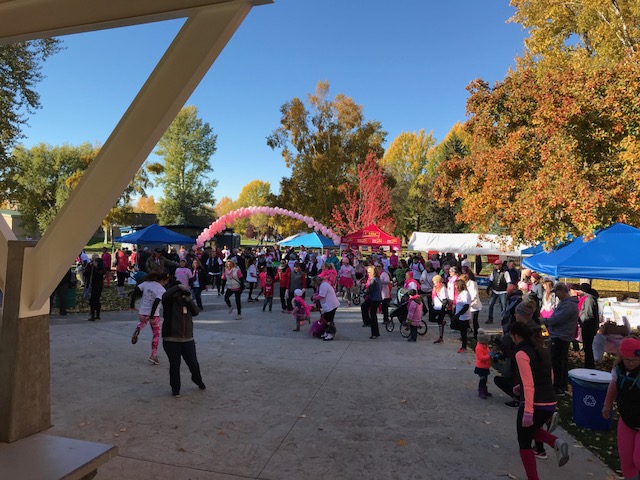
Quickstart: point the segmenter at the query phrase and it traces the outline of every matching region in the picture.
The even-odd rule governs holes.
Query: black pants
[[[252,296],[255,285],[256,287],[256,282],[249,282],[249,291],[248,298],[251,299],[252,299]]]
[[[202,291],[202,287],[198,286],[198,287],[193,286],[195,287],[192,287],[192,294],[193,298],[196,302],[197,306],[202,310],[203,308],[201,296]]]
[[[430,317],[428,318],[431,318],[431,312],[433,308],[433,304],[432,293],[430,292],[422,292],[421,295],[423,302],[423,315],[429,313]]]
[[[551,359],[554,377],[554,387],[559,388],[566,389],[568,382],[568,355],[570,344],[570,342],[555,338],[551,339],[550,349]]]
[[[464,349],[468,348],[467,347],[468,334],[469,324],[469,320],[461,320],[459,321],[460,327],[461,339],[462,345],[460,346]]]
[[[411,325],[410,328],[410,340],[415,341],[417,341],[418,327],[418,326]]]
[[[281,304],[281,308],[283,311],[288,310],[292,310],[292,306],[290,303],[289,298],[286,294],[286,291],[289,289],[281,286],[279,290]]]
[[[479,311],[475,311],[477,312],[472,312],[472,316],[473,334],[475,340],[477,340],[478,331],[479,327]]]
[[[496,386],[510,397],[514,399],[513,388],[513,378],[504,376],[494,376],[494,382]]]
[[[522,420],[524,413],[524,406],[520,406],[517,416],[517,432],[519,447],[522,450],[531,449],[534,436],[539,429],[550,419],[553,414],[553,410],[541,410],[535,409],[533,417],[533,425],[529,427],[522,427]]]
[[[231,304],[230,299],[231,295],[235,295],[235,301],[237,309],[237,314],[241,316],[241,290],[235,290],[227,289],[224,296],[225,303],[226,303],[228,307],[231,307]]]
[[[593,351],[593,341],[597,333],[598,327],[598,320],[587,320],[582,323],[582,333],[584,356],[584,368],[591,369],[595,369],[595,363]]]
[[[383,299],[381,305],[382,306],[383,322],[386,323],[389,321],[389,306],[391,302],[391,298],[386,298],[388,299]]]
[[[91,317],[99,319],[101,310],[101,300],[102,286],[97,287],[94,285],[91,290],[90,299],[89,297],[90,315]]]
[[[377,308],[381,305],[381,301],[373,301],[369,299],[361,304],[361,309],[363,324],[371,327],[371,336],[379,336],[379,330],[377,318]]]
[[[203,383],[199,365],[196,354],[195,341],[193,340],[186,342],[175,342],[163,340],[163,348],[168,358],[169,362],[170,384],[173,394],[179,394],[181,386],[180,374],[181,358],[185,360],[191,374],[191,379],[195,384],[199,386]]]

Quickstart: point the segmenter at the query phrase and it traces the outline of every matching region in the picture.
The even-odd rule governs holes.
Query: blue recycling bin
[[[569,378],[572,385],[572,408],[573,420],[578,426],[594,430],[605,431],[610,429],[612,424],[612,418],[604,419],[601,413],[604,403],[608,386],[611,380],[611,373],[597,370],[580,368],[581,369],[573,369],[568,372]]]

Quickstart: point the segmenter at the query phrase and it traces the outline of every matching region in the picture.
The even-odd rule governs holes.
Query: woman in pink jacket
[[[409,297],[407,321],[410,322],[410,336],[408,340],[410,342],[416,342],[417,340],[418,327],[420,326],[422,319],[422,299],[415,289],[411,289],[408,291]]]

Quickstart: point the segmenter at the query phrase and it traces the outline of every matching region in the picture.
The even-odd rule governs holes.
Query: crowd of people
[[[363,327],[368,327],[372,341],[380,337],[378,314],[382,314],[382,325],[390,321],[391,305],[406,306],[406,322],[410,329],[409,342],[416,342],[418,329],[423,318],[437,325],[435,344],[443,344],[447,326],[460,334],[458,353],[466,353],[475,340],[475,373],[479,376],[478,395],[483,400],[490,398],[488,379],[494,359],[501,358],[500,375],[494,377],[495,385],[509,396],[506,406],[518,408],[516,428],[522,463],[529,479],[537,479],[536,459],[546,458],[545,444],[554,448],[560,467],[569,460],[568,444],[552,434],[557,423],[556,399],[565,395],[568,387],[568,363],[570,348],[584,350],[584,368],[596,368],[592,344],[601,327],[596,291],[587,283],[567,284],[526,269],[519,270],[513,261],[494,260],[487,278],[488,315],[484,325],[493,325],[499,317],[501,332],[493,338],[480,325],[479,316],[483,306],[476,276],[483,268],[478,260],[473,264],[464,256],[432,254],[428,259],[416,252],[401,258],[396,251],[375,251],[365,256],[358,250],[281,249],[277,246],[237,249],[207,247],[198,251],[182,247],[177,250],[116,251],[114,260],[95,254],[83,264],[83,282],[87,288],[92,320],[100,319],[100,294],[108,265],[116,266],[116,280],[119,289],[132,269],[145,276],[135,290],[143,297],[139,309],[139,322],[132,337],[132,343],[137,343],[140,332],[149,322],[153,335],[150,362],[158,365],[157,350],[161,333],[170,365],[170,385],[175,396],[180,392],[179,364],[182,356],[189,367],[195,384],[204,389],[196,357],[191,318],[203,309],[202,293],[206,288],[222,296],[230,314],[236,311],[236,320],[242,320],[242,303],[262,302],[262,312],[272,311],[274,297],[279,298],[281,313],[291,314],[294,332],[310,320],[312,308],[320,312],[320,318],[310,326],[310,332],[327,342],[336,339],[336,314],[343,301],[348,308],[359,300]],[[630,336],[614,369],[603,416],[609,417],[612,403],[617,399],[621,413],[618,440],[625,479],[638,474],[640,390],[640,340]],[[160,317],[175,309],[178,299],[183,312],[188,311],[185,336],[176,334],[176,315],[171,313],[166,335]]]

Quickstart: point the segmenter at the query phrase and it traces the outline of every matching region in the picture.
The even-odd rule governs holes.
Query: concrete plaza
[[[86,314],[51,318],[52,428],[43,433],[118,445],[120,455],[99,469],[96,479],[148,480],[317,479],[525,479],[516,441],[515,410],[504,406],[505,396],[490,384],[491,400],[478,399],[473,353],[458,354],[459,342],[456,332],[448,331],[444,344],[434,345],[435,325],[416,343],[409,343],[400,335],[398,327],[390,334],[381,326],[381,338],[371,341],[369,328],[362,328],[359,308],[342,305],[336,316],[337,338],[327,343],[307,335],[308,326],[294,333],[291,315],[282,314],[277,301],[272,312],[262,312],[262,303],[243,303],[242,321],[229,314],[222,298],[210,292],[203,295],[205,310],[195,319],[198,356],[207,390],[201,392],[190,380],[186,365],[182,367],[182,397],[171,397],[167,358],[159,345],[160,366],[149,364],[151,332],[147,326],[136,346],[129,341],[137,321],[137,312],[106,312],[100,321],[88,323]],[[605,479],[617,477],[586,449],[576,445],[560,427],[557,431],[569,441],[571,458],[567,465],[559,469],[552,448],[547,448],[549,459],[537,461],[541,479]]]

